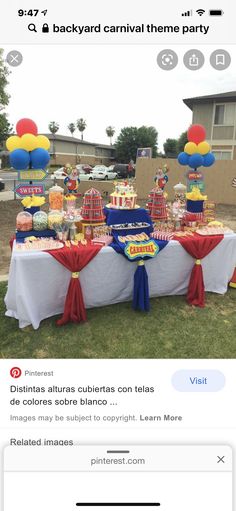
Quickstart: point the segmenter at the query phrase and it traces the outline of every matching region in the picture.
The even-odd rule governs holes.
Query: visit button
[[[198,369],[196,370],[180,370],[174,373],[172,379],[172,384],[177,391],[184,392],[215,392],[219,391],[224,387],[225,383],[225,378],[224,374],[217,370],[204,370]]]

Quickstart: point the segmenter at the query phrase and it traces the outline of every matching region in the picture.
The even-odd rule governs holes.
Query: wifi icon
[[[205,10],[203,9],[200,9],[196,10],[196,11],[199,16],[202,16],[205,12]]]

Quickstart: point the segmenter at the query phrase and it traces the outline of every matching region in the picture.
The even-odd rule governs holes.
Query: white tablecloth
[[[13,248],[9,277],[8,289],[5,299],[7,310],[6,315],[18,319],[20,329],[31,324],[36,330],[43,319],[62,313],[71,273],[46,252],[19,252]],[[137,266],[109,247],[104,247],[97,255],[80,273],[80,279],[86,309],[132,300],[133,276]],[[177,241],[172,241],[153,259],[145,262],[148,275],[150,296],[182,295],[187,293],[189,278],[194,262],[193,258],[187,253]],[[206,291],[224,294],[227,290],[228,283],[232,275],[236,262],[236,234],[226,236],[210,254],[202,260],[202,264]]]

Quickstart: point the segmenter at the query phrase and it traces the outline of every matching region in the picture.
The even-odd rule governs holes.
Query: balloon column
[[[178,162],[182,165],[188,165],[192,169],[196,170],[199,166],[209,167],[215,163],[215,157],[211,151],[211,147],[207,141],[205,140],[206,134],[205,128],[201,125],[196,124],[191,126],[188,130],[187,135],[188,141],[185,145],[184,152],[181,152],[178,156]]]
[[[47,165],[50,159],[50,155],[48,151],[50,144],[49,139],[43,135],[38,135],[38,130],[37,126],[33,120],[24,118],[18,121],[16,125],[16,130],[17,134],[9,137],[6,142],[6,146],[10,154],[10,164],[17,171],[29,169],[44,169]]]

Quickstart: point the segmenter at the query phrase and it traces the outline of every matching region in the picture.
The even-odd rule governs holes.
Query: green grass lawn
[[[207,306],[203,309],[193,308],[186,304],[185,297],[172,297],[156,298],[151,300],[151,312],[147,314],[133,311],[129,302],[95,309],[87,310],[88,322],[80,325],[69,324],[63,327],[56,327],[55,322],[55,317],[42,322],[40,327],[36,332],[30,326],[20,331],[17,320],[5,317],[4,297],[6,290],[6,283],[0,283],[0,354],[1,358],[143,358],[236,358],[236,290],[231,288],[225,296],[208,293],[206,297]]]

